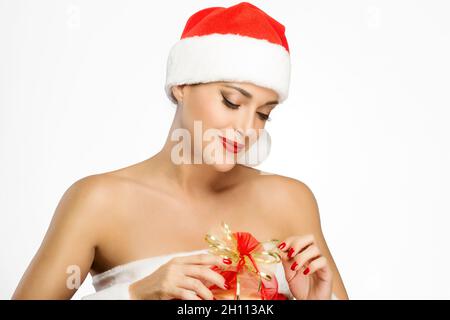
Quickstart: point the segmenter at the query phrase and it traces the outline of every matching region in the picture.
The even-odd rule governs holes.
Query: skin
[[[171,89],[179,104],[164,146],[157,154],[141,162],[117,170],[84,177],[71,185],[61,198],[41,245],[18,284],[11,299],[70,299],[77,290],[66,285],[68,277],[67,266],[78,266],[80,284],[90,271],[93,276],[118,265],[149,257],[207,248],[203,235],[224,220],[235,231],[249,231],[259,240],[277,239],[287,244],[282,252],[282,262],[291,291],[297,299],[329,299],[332,291],[339,299],[348,299],[344,285],[321,230],[318,207],[313,193],[303,182],[284,176],[265,173],[236,163],[188,164],[175,165],[171,159],[171,151],[177,142],[170,139],[172,132],[178,128],[188,129],[193,134],[193,120],[202,120],[203,129],[214,128],[224,133],[226,129],[234,129],[244,133],[249,129],[263,129],[266,123],[261,114],[269,115],[277,103],[264,105],[277,100],[277,93],[270,89],[243,82],[213,82],[204,84],[176,86]],[[203,285],[208,281],[224,287],[224,278],[209,269],[212,265],[223,265],[222,259],[208,254],[175,258],[148,277],[134,283],[129,289],[134,299],[212,299],[211,292]],[[245,135],[238,135],[247,150],[254,140]],[[192,150],[192,154],[200,152],[211,142],[204,142]],[[224,97],[240,108],[232,109],[223,102]],[[253,96],[247,97],[231,85],[244,90]],[[296,270],[289,270],[294,261],[300,263]],[[290,246],[295,249],[291,258],[287,254]],[[309,265],[311,272],[303,276],[303,270]],[[196,295],[186,289],[196,290]]]

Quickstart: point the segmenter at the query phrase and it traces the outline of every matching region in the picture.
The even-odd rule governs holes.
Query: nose
[[[247,138],[253,138],[255,134],[257,134],[258,129],[255,124],[257,119],[256,118],[256,112],[250,111],[252,112],[246,112],[239,115],[239,121],[237,121],[237,124],[236,131],[240,136],[243,141]]]

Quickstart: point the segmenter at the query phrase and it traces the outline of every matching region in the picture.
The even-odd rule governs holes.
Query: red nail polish
[[[224,284],[224,286],[227,290],[231,288],[230,287],[228,284]]]
[[[221,268],[217,267],[219,266],[213,265],[214,266],[210,267],[210,269],[216,272],[219,272],[220,273]]]
[[[292,255],[294,251],[294,249],[292,248],[290,248],[288,252],[288,256],[290,259]]]
[[[224,258],[223,261],[225,264],[230,264],[233,262],[228,258]]]
[[[278,246],[279,249],[283,249],[286,245],[284,241],[283,243],[282,243],[279,245]]]
[[[308,268],[306,268],[303,273],[305,275],[307,275],[310,271],[310,269]]]
[[[296,262],[294,262],[291,266],[291,270],[293,270],[294,272],[295,267],[299,264]]]

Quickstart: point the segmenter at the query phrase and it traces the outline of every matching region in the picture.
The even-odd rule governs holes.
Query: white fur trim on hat
[[[288,96],[290,77],[290,54],[283,46],[275,44],[264,39],[258,39],[242,35],[213,33],[208,35],[187,37],[180,40],[171,48],[167,62],[165,91],[170,100],[175,103],[171,93],[171,87],[175,85],[213,82],[220,81],[248,82],[271,89],[278,93],[278,99],[281,104]]]

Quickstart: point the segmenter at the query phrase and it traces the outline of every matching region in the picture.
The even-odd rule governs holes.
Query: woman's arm
[[[58,205],[41,245],[21,279],[11,299],[70,299],[87,276],[94,258],[98,234],[98,214],[105,196],[95,176],[89,176],[74,183],[63,195]]]
[[[332,290],[334,298],[340,300],[349,299],[343,282],[325,239],[322,231],[318,205],[314,195],[307,185],[297,180],[293,179],[289,179],[289,186],[284,190],[288,190],[288,197],[294,201],[287,201],[288,205],[286,206],[287,218],[290,227],[292,231],[291,234],[300,235],[312,234],[318,247],[323,256],[325,256],[333,272],[333,285]]]

